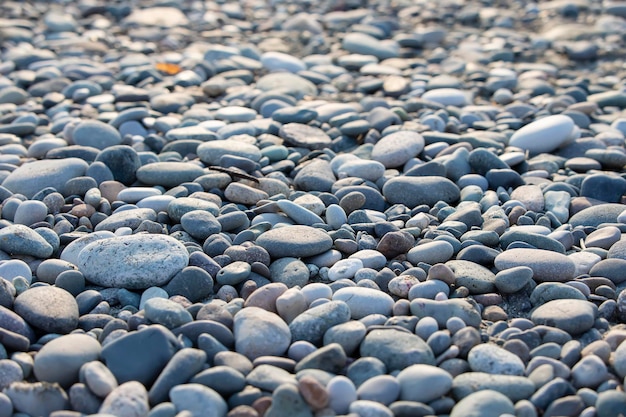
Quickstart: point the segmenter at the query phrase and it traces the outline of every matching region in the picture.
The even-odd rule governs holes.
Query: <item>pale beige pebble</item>
[[[611,352],[611,346],[606,341],[602,340],[596,340],[583,348],[581,352],[581,356],[596,355],[606,363],[608,363],[610,358]]]
[[[299,379],[298,384],[299,391],[302,396],[308,405],[315,411],[323,409],[329,404],[329,394],[325,387],[313,377],[308,375],[306,375]]]
[[[244,307],[258,307],[270,312],[277,313],[276,304],[276,300],[289,289],[284,283],[270,283],[257,289],[248,296],[244,304]]]
[[[148,393],[146,389],[140,382],[134,381],[130,381],[120,385],[108,394],[102,404],[99,411],[100,414],[108,414],[120,417],[140,417],[147,416],[150,408],[148,401]]]
[[[118,196],[119,192],[127,187],[120,182],[111,180],[112,181],[105,181],[100,184],[99,189],[103,198],[104,198],[110,202],[116,201]]]
[[[511,194],[511,199],[520,201],[525,205],[526,210],[530,210],[535,212],[539,212],[543,211],[545,202],[542,190],[538,185],[524,185],[516,188]]]
[[[600,256],[594,253],[586,251],[582,251],[580,252],[575,252],[567,255],[574,263],[575,267],[575,271],[574,276],[580,276],[578,275],[588,274],[592,267],[602,260]]]
[[[86,204],[77,204],[79,205],[75,205],[70,211],[70,215],[71,214],[77,217],[89,217],[94,214],[96,210],[93,206]]]
[[[441,263],[436,264],[431,266],[428,272],[427,280],[439,280],[444,282],[449,285],[453,285],[456,281],[456,277],[454,273],[450,267],[445,264]]]
[[[586,102],[581,102],[575,103],[567,107],[568,110],[577,111],[590,115],[598,111],[599,107],[597,103],[588,101],[584,101]]]
[[[613,352],[622,342],[626,340],[626,329],[613,329],[604,335],[604,339],[610,346]]]
[[[287,196],[290,194],[289,186],[282,181],[272,178],[259,178],[257,188],[268,194],[268,196],[272,196],[280,194]]]
[[[301,289],[293,287],[287,290],[276,299],[276,309],[278,313],[285,322],[289,324],[294,319],[302,313],[307,310],[308,306],[307,300],[300,290]]]
[[[258,201],[268,199],[269,195],[265,191],[237,182],[233,182],[227,186],[224,192],[225,197],[230,201],[234,203],[238,203],[246,205],[255,205]]]
[[[318,197],[314,195],[310,194],[304,194],[294,200],[294,204],[295,203],[309,210],[320,217],[325,210],[325,206],[322,200]]]

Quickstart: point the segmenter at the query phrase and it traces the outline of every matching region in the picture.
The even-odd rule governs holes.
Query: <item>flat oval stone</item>
[[[574,128],[574,122],[570,117],[562,115],[552,115],[537,120],[523,127],[515,132],[511,137],[508,144],[528,151],[532,154],[547,153],[553,151],[565,142],[571,135]]]
[[[371,314],[382,314],[386,316],[390,316],[393,308],[394,300],[387,294],[381,291],[375,289],[360,287],[348,287],[337,290],[333,295],[332,299],[343,301],[350,307],[351,315],[352,319],[357,320]]]
[[[45,240],[42,236],[32,229],[24,225],[14,224],[0,229],[0,249],[8,254],[19,255],[26,255],[38,258],[47,258],[51,256],[54,250],[53,246]]]
[[[50,159],[25,163],[10,173],[2,182],[2,186],[15,193],[20,193],[31,199],[38,192],[44,188],[51,187],[61,192],[65,189],[65,185],[70,179],[78,177],[84,176],[88,166],[87,162],[77,158],[66,158],[61,160]]]
[[[454,378],[452,388],[452,394],[455,398],[460,399],[464,398],[473,393],[482,390],[493,390],[502,393],[512,401],[516,402],[528,398],[535,392],[536,388],[533,382],[529,379],[523,376],[490,374],[482,372],[467,372],[459,375]]]
[[[278,71],[282,70],[294,73],[305,70],[307,65],[300,59],[294,56],[280,52],[270,51],[262,54],[260,59],[263,66],[270,71]]]
[[[385,198],[392,204],[403,204],[410,208],[423,204],[432,206],[439,201],[450,203],[456,202],[460,197],[460,190],[454,183],[445,177],[429,176],[423,176],[421,177],[395,177],[387,181],[383,187],[382,192]]]
[[[298,225],[278,227],[267,231],[259,236],[256,241],[257,244],[265,249],[274,259],[286,257],[308,257],[318,255],[325,252],[331,248],[333,243],[329,235],[322,230],[307,226]]]
[[[424,262],[433,265],[439,263],[445,263],[454,255],[454,249],[451,243],[443,240],[434,241],[423,243],[412,248],[407,253],[407,259],[415,265],[420,262]]]
[[[468,354],[468,362],[472,371],[500,375],[513,375],[520,376],[524,375],[525,366],[521,359],[516,355],[494,344],[481,344],[472,348]]]
[[[80,367],[89,362],[98,360],[102,349],[99,342],[93,337],[83,334],[69,334],[57,338],[47,343],[39,350],[35,356],[33,371],[38,381],[55,382],[66,388],[78,381]]]
[[[310,342],[318,346],[323,340],[324,333],[330,328],[336,325],[350,321],[350,310],[347,304],[342,301],[330,301],[307,310],[295,318],[289,325],[292,336],[292,341],[297,341],[302,340]]]
[[[460,317],[466,325],[474,327],[480,326],[481,320],[480,313],[467,301],[460,299],[453,299],[437,301],[423,298],[416,298],[410,302],[410,310],[413,315],[419,318],[430,317],[434,318],[440,328],[444,328],[448,320],[453,317]]]
[[[102,239],[110,238],[116,236],[115,234],[109,231],[102,231],[98,232],[94,232],[78,238],[67,245],[63,250],[60,255],[60,259],[68,262],[72,264],[77,265],[78,261],[78,256],[80,252],[83,248],[96,241]]]
[[[453,378],[448,372],[435,366],[422,364],[414,364],[402,370],[398,373],[397,378],[401,388],[400,399],[406,401],[411,401],[424,403],[428,403],[448,393],[453,383]]]
[[[493,292],[495,289],[495,275],[488,269],[481,265],[472,262],[460,260],[453,260],[445,263],[445,265],[451,268],[455,276],[455,284],[457,287],[462,286],[468,288],[471,294],[483,294]]]
[[[515,408],[513,402],[503,394],[493,390],[485,390],[473,393],[464,398],[455,405],[450,413],[450,417],[474,417],[499,416],[505,414],[515,415]]]
[[[78,145],[87,146],[99,149],[103,149],[111,146],[120,145],[123,139],[117,129],[109,124],[96,120],[84,120],[77,124],[72,133],[72,141]]]
[[[626,266],[626,260],[618,258],[609,258],[611,259],[598,260],[599,262],[595,263],[588,272],[593,277],[604,277],[610,279],[614,284],[618,285],[626,281],[626,276],[624,273]]]
[[[575,275],[576,267],[573,261],[566,256],[556,252],[538,249],[516,248],[505,251],[497,256],[494,262],[495,266],[500,270],[522,266],[527,266],[533,270],[533,279],[538,282],[551,281],[564,282],[573,279]]]
[[[603,223],[616,223],[619,215],[626,209],[626,205],[613,203],[607,204],[600,204],[589,207],[582,210],[573,215],[569,220],[569,222],[573,227],[580,226],[588,226],[597,227]]]
[[[109,415],[146,415],[150,408],[149,403],[148,393],[144,385],[137,381],[130,381],[122,384],[114,389],[103,401],[98,411],[101,413]]]
[[[16,411],[29,415],[47,416],[56,411],[69,409],[70,404],[68,396],[64,389],[60,385],[51,384],[43,382],[35,382],[31,383],[24,381],[19,381],[13,383],[4,389],[3,392],[10,400],[10,402]]]
[[[279,93],[286,93],[299,99],[307,95],[316,96],[318,92],[317,87],[310,81],[298,75],[290,73],[281,72],[279,73],[270,73],[258,79],[255,86],[262,91],[268,91],[273,90]]]
[[[184,325],[193,321],[193,318],[189,312],[181,305],[169,299],[157,297],[154,297],[147,300],[143,304],[144,315],[150,322],[162,325],[169,329],[173,329]]]
[[[157,216],[154,210],[147,208],[138,208],[136,209],[130,209],[117,212],[111,215],[96,225],[95,232],[99,232],[108,231],[113,232],[122,227],[128,227],[134,230],[144,221],[157,221]]]
[[[205,174],[204,170],[195,164],[182,162],[155,162],[143,166],[138,169],[136,173],[137,179],[143,183],[149,185],[160,185],[167,188],[172,188],[186,182],[190,182]]]
[[[236,313],[234,317],[235,350],[252,360],[262,356],[281,356],[286,352],[291,342],[291,331],[285,322],[276,314],[257,307],[247,307]]]
[[[369,332],[366,336],[360,347],[360,353],[362,357],[369,356],[380,359],[387,367],[388,371],[398,370],[402,370],[412,365],[418,364],[433,365],[435,364],[434,354],[428,345],[419,337],[411,333],[398,330],[393,328],[387,329],[376,329]]]
[[[341,46],[350,53],[364,55],[372,55],[382,60],[397,57],[399,48],[397,44],[392,45],[386,44],[372,36],[365,33],[357,32],[353,32],[348,34],[343,38]]]
[[[279,131],[279,135],[288,143],[294,146],[302,147],[313,150],[318,150],[330,147],[331,139],[322,129],[304,124],[296,123],[289,123],[282,126]]]
[[[455,88],[436,88],[426,92],[422,95],[422,99],[441,104],[445,106],[450,106],[463,107],[469,104],[469,93]]]
[[[232,140],[219,140],[202,143],[197,149],[197,154],[201,161],[209,165],[219,165],[221,157],[225,155],[232,155],[250,159],[251,160],[257,162],[262,157],[260,150],[255,146],[249,143],[243,141],[230,139]]]
[[[186,266],[189,258],[188,251],[182,243],[172,237],[164,235],[140,235],[123,236],[96,241],[88,245],[79,253],[77,265],[87,280],[101,286],[131,289],[142,289],[167,283],[172,277]]]
[[[409,160],[415,157],[424,149],[425,141],[423,137],[417,132],[407,130],[395,132],[381,138],[372,148],[371,159],[381,163],[387,168],[401,167]]]
[[[22,293],[15,299],[14,306],[14,311],[32,326],[50,333],[57,333],[66,334],[74,330],[78,325],[79,312],[77,303],[73,296],[68,292],[59,288],[48,286],[30,288]]]
[[[543,324],[561,329],[573,335],[581,334],[593,327],[597,313],[597,307],[593,304],[585,300],[562,299],[547,302],[540,306],[531,313],[531,320],[537,324]]]

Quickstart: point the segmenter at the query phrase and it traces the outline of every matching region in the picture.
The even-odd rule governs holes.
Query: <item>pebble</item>
[[[92,362],[87,362],[82,365],[79,372],[80,380],[84,381],[89,390],[99,397],[104,398],[112,392],[118,385],[114,376],[102,362],[98,361],[90,361]]]
[[[160,324],[169,329],[173,329],[182,326],[187,323],[191,323],[194,319],[189,312],[181,305],[173,301],[164,298],[154,297],[145,301],[143,305],[144,315],[150,322]]]
[[[2,182],[2,186],[13,192],[18,192],[31,199],[38,192],[47,187],[51,187],[62,193],[67,182],[73,178],[83,176],[88,168],[88,164],[81,159],[75,158],[67,158],[62,160],[53,160],[55,159],[36,161],[22,165],[10,173]]]
[[[79,371],[84,364],[98,359],[101,351],[101,347],[97,340],[90,336],[78,334],[69,334],[57,338],[49,342],[39,351],[35,357],[33,371],[38,380],[52,383],[55,382],[64,387],[68,387],[78,381]]]
[[[327,385],[326,388],[329,393],[329,406],[336,414],[344,414],[348,412],[351,404],[357,400],[357,391],[353,382],[345,376],[341,375],[337,375],[330,380]]]
[[[446,262],[451,258],[454,253],[454,248],[451,243],[444,240],[439,240],[420,244],[410,249],[407,253],[407,259],[411,262],[415,264],[422,262],[433,265]]]
[[[187,266],[189,255],[185,247],[178,241],[168,236],[139,234],[131,236],[121,236],[109,239],[97,240],[84,247],[78,254],[77,266],[88,281],[107,287],[114,287],[130,289],[142,289],[167,283],[174,275]]]
[[[2,391],[9,399],[15,411],[29,415],[49,415],[56,411],[68,409],[69,404],[69,400],[65,391],[58,385],[39,382],[30,383],[23,381],[13,383]]]
[[[10,254],[31,256],[37,258],[47,258],[52,255],[54,248],[46,239],[34,230],[24,225],[18,224],[13,224],[0,229],[0,250]]]
[[[308,309],[289,323],[289,330],[291,331],[292,341],[304,340],[312,343],[317,346],[322,342],[324,334],[328,329],[336,325],[344,323],[350,319],[351,315],[350,307],[343,301],[337,300],[324,303]]]
[[[440,201],[448,203],[456,202],[460,196],[460,190],[453,182],[444,177],[430,176],[423,176],[421,177],[395,177],[386,182],[382,190],[384,196],[391,204],[403,204],[409,208],[413,208],[421,204],[433,205]]]
[[[252,360],[262,356],[281,356],[286,352],[290,345],[292,336],[289,326],[276,314],[257,307],[248,307],[235,314],[234,320],[235,350]]]
[[[307,226],[298,225],[286,226],[272,229],[262,234],[256,240],[257,244],[266,250],[273,258],[294,257],[305,257],[318,255],[329,250],[332,246],[332,239],[324,231]]]
[[[179,345],[175,336],[163,326],[153,325],[138,332],[125,333],[103,347],[101,354],[101,358],[107,367],[114,375],[119,384],[123,384],[130,381],[136,381],[146,386],[150,386],[156,379],[164,367],[179,349]]]
[[[406,162],[415,157],[424,149],[425,143],[424,139],[419,133],[411,131],[398,131],[383,137],[375,144],[371,151],[371,158],[376,161],[384,165],[385,168],[394,168],[403,166]]]
[[[434,365],[434,356],[432,351],[428,345],[420,338],[413,334],[391,328],[389,329],[379,329],[373,330],[367,334],[360,347],[360,352],[361,356],[371,356],[380,359],[390,371],[395,370],[401,370],[411,365],[418,364]]]
[[[359,386],[357,390],[358,399],[378,402],[388,406],[400,397],[401,384],[399,380],[389,375],[380,375],[369,379]]]
[[[358,320],[372,314],[381,314],[387,316],[391,315],[394,302],[390,296],[378,290],[361,287],[350,287],[337,290],[332,297],[332,301],[344,301],[349,307],[352,319]]]
[[[97,120],[86,120],[78,123],[72,132],[71,138],[72,142],[78,145],[96,148],[99,149],[104,149],[110,146],[120,145],[122,142],[122,137],[118,130],[112,126]]]
[[[53,333],[67,334],[76,329],[79,319],[79,314],[77,302],[72,295],[68,292],[59,288],[41,286],[29,288],[16,297],[14,304],[14,309],[16,313],[32,326],[41,330]]]
[[[292,384],[282,384],[273,392],[271,405],[265,414],[268,417],[277,417],[287,414],[300,417],[305,417],[312,416],[313,414],[300,394],[297,387]]]
[[[145,415],[149,410],[148,397],[148,393],[143,385],[136,381],[130,381],[120,385],[109,394],[104,400],[98,412],[102,414],[107,414],[124,416]]]
[[[336,281],[342,279],[349,279],[353,278],[357,271],[361,270],[363,267],[363,263],[360,259],[356,258],[349,259],[343,259],[335,263],[328,271],[328,277],[330,281]]]
[[[492,390],[503,394],[515,403],[528,398],[535,392],[536,387],[530,378],[522,376],[491,374],[480,372],[465,372],[455,377],[451,389],[452,395],[456,398],[462,399],[475,392],[483,390]]]
[[[529,151],[532,154],[537,154],[551,152],[560,146],[569,139],[574,128],[574,123],[572,119],[567,116],[561,115],[554,115],[542,118],[531,123],[521,128],[512,135],[509,141],[509,145]]]
[[[467,417],[490,416],[515,415],[515,410],[513,402],[502,394],[496,391],[487,389],[473,393],[459,401],[452,409],[450,415],[452,417],[459,417],[463,416]]]
[[[494,264],[500,271],[521,266],[526,266],[533,270],[533,279],[538,282],[552,281],[563,282],[573,279],[576,269],[574,262],[565,255],[551,251],[539,249],[517,248],[505,251],[495,258]]]
[[[467,93],[458,89],[452,88],[435,88],[424,93],[421,97],[425,100],[437,103],[446,106],[450,106],[463,107],[469,104],[470,100]]]
[[[505,375],[511,375],[520,376],[524,374],[525,366],[520,358],[504,349],[491,344],[484,344],[473,347],[468,354],[468,362],[473,372],[483,372],[488,374]]]
[[[573,335],[577,335],[583,333],[593,327],[597,313],[597,307],[586,300],[561,299],[550,301],[542,305],[533,311],[530,319],[537,324],[544,324],[558,328],[567,332]]]
[[[425,364],[414,364],[400,371],[397,376],[397,380],[400,385],[400,399],[403,401],[410,401],[423,403],[427,404],[447,394],[451,389],[453,382],[452,376],[447,372],[434,366]]]

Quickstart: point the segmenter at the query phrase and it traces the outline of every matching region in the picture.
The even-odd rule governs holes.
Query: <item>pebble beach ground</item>
[[[226,1],[2,1],[0,11],[0,416],[235,417],[450,417],[547,416],[617,417],[626,415],[626,147],[626,1],[618,0],[497,1],[456,0]]]

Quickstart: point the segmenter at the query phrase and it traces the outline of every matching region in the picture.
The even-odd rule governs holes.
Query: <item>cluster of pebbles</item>
[[[500,1],[496,0],[189,1],[143,0],[133,2],[90,0],[77,2],[2,1],[0,11],[0,416],[235,417],[283,417],[558,416],[617,417],[626,414],[626,180],[623,169],[626,164],[626,2],[619,0]]]

